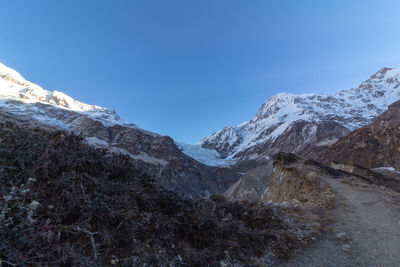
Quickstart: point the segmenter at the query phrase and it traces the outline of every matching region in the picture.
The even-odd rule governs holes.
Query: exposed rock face
[[[324,121],[320,122],[312,122],[301,120],[299,120],[294,122],[280,135],[275,138],[269,139],[264,142],[250,148],[242,152],[238,152],[237,156],[241,158],[251,158],[255,155],[259,155],[259,157],[267,158],[271,155],[281,152],[293,153],[298,155],[302,155],[306,154],[315,147],[325,146],[327,144],[337,141],[339,137],[345,136],[349,131],[349,130],[337,123]]]
[[[229,187],[227,191],[225,191],[224,195],[230,198],[238,200],[246,200],[257,201],[261,200],[261,197],[267,188],[270,177],[272,170],[272,160],[267,165],[263,165],[253,169],[245,173],[236,183]]]
[[[339,176],[341,172],[320,165],[314,162],[301,159],[292,154],[280,153],[274,157],[274,165],[268,187],[263,195],[263,199],[272,202],[285,202],[298,205],[305,207],[321,206],[328,205],[330,200],[330,193],[329,186],[321,180],[321,176]]]
[[[226,158],[238,162],[261,157],[268,157],[280,151],[284,151],[302,155],[309,153],[312,147],[330,145],[350,131],[361,127],[369,123],[392,103],[400,99],[400,69],[382,68],[359,86],[353,89],[340,91],[331,95],[319,94],[313,94],[295,95],[283,93],[273,96],[264,103],[258,111],[254,118],[236,127],[226,127],[220,131],[201,140],[201,146],[217,151],[221,158]]]
[[[59,92],[49,92],[27,81],[14,71],[0,64],[0,121],[12,120],[24,124],[34,125],[50,129],[60,129],[74,132],[83,136],[89,144],[97,147],[106,148],[116,152],[128,155],[135,160],[135,164],[146,174],[157,178],[157,182],[167,188],[178,192],[190,198],[204,197],[210,194],[224,191],[239,178],[240,174],[233,170],[228,168],[209,167],[196,161],[185,154],[178,148],[170,137],[161,135],[144,130],[133,124],[125,122],[113,111],[101,107],[85,104],[75,100]]]
[[[322,151],[311,153],[308,157],[319,160],[327,164],[336,163],[343,163],[347,165],[358,165],[369,169],[379,167],[393,167],[399,170],[400,166],[400,101],[389,106],[388,110],[378,117],[370,124],[354,131]]]

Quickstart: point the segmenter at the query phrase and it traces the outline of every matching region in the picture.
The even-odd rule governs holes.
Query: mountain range
[[[297,95],[282,93],[269,98],[251,120],[236,127],[226,127],[193,145],[181,143],[169,137],[148,131],[122,119],[113,110],[80,102],[58,91],[48,91],[26,80],[17,72],[0,63],[0,178],[1,182],[0,215],[0,263],[23,266],[35,260],[36,265],[131,265],[250,266],[395,266],[398,262],[398,227],[400,191],[400,69],[383,68],[357,87],[332,94],[311,94]]]
[[[128,155],[133,159],[137,168],[141,169],[143,173],[152,177],[156,177],[159,184],[170,190],[175,191],[187,197],[192,198],[204,197],[214,193],[223,191],[241,175],[235,169],[208,166],[197,161],[184,154],[175,144],[171,138],[142,129],[136,125],[125,121],[118,116],[115,111],[97,106],[85,104],[57,91],[48,91],[35,84],[24,79],[19,73],[4,65],[0,64],[0,121],[12,120],[22,125],[26,124],[49,128],[55,130],[66,130],[83,136],[88,144],[99,148],[108,149],[114,152]]]
[[[216,155],[215,164],[236,164],[254,160],[260,161],[267,160],[274,154],[280,152],[290,152],[302,156],[307,154],[315,147],[322,147],[332,144],[351,131],[366,125],[379,115],[385,111],[390,104],[400,99],[400,69],[382,68],[356,88],[341,91],[331,94],[307,94],[297,95],[286,93],[277,94],[268,99],[260,108],[252,119],[235,127],[228,126],[202,139],[197,146],[197,151],[192,147],[183,151],[201,161],[205,148],[210,156]]]
[[[134,124],[121,119],[115,111],[105,108],[80,102],[58,91],[48,91],[25,79],[16,71],[0,63],[0,121],[13,120],[23,124],[38,125],[42,127],[71,131],[82,135],[88,144],[130,156],[143,173],[157,178],[158,183],[170,190],[176,191],[190,198],[204,197],[214,193],[223,192],[238,180],[243,173],[269,161],[272,155],[279,152],[289,152],[302,156],[313,155],[331,145],[351,131],[367,125],[392,103],[400,99],[400,69],[383,68],[355,88],[340,91],[333,94],[310,94],[296,95],[285,93],[277,94],[266,101],[251,120],[236,127],[227,127],[203,139],[196,145],[184,144],[162,135],[145,130]]]

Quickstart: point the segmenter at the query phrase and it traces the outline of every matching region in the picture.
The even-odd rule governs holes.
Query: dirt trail
[[[336,195],[334,204],[331,233],[324,235],[317,243],[302,251],[297,251],[292,259],[288,262],[282,264],[281,266],[394,266],[400,266],[400,201],[398,195],[385,189],[380,188],[357,181],[338,180],[326,178],[324,180],[328,183]]]

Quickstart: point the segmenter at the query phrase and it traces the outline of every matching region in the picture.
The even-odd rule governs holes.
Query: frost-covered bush
[[[21,128],[11,123],[2,123],[0,130],[0,259],[18,265],[81,265],[85,266],[102,265],[133,266],[146,264],[155,266],[180,265],[198,266],[228,264],[264,264],[274,259],[286,257],[291,250],[307,238],[297,233],[304,233],[293,220],[288,220],[287,209],[269,205],[231,202],[222,197],[215,196],[198,201],[184,200],[174,193],[155,186],[153,178],[142,175],[127,156],[113,154],[103,149],[95,149],[84,143],[83,138],[66,132],[49,132],[42,129]]]

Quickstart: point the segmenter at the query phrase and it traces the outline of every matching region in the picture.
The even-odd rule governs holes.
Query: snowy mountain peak
[[[297,95],[286,93],[281,93],[273,96],[264,102],[256,114],[250,121],[243,123],[236,127],[226,127],[220,131],[202,139],[200,143],[202,147],[217,151],[222,158],[241,160],[245,154],[247,158],[256,157],[248,151],[261,152],[254,147],[267,144],[271,145],[279,137],[289,132],[291,127],[308,124],[318,127],[322,125],[329,125],[323,122],[330,122],[329,127],[335,128],[341,135],[345,132],[339,128],[342,127],[353,130],[367,124],[384,111],[392,103],[400,99],[400,69],[388,68],[382,68],[359,86],[359,87],[341,91],[331,94],[307,94]],[[304,131],[316,135],[318,131]],[[308,136],[303,140],[311,140]],[[269,153],[264,149],[262,153]],[[305,122],[300,124],[294,122]],[[325,132],[333,133],[325,130]]]
[[[272,116],[278,116],[289,114],[294,114],[297,112],[302,112],[298,108],[295,102],[296,100],[296,96],[292,94],[286,93],[280,93],[273,96],[266,101],[261,107],[256,114],[256,116],[250,121],[253,122],[258,121],[266,118]]]
[[[394,70],[393,68],[383,67],[382,68],[370,77],[370,79],[383,79],[387,73],[392,71]]]
[[[54,106],[59,108],[77,112],[87,113],[91,117],[106,121],[112,123],[121,122],[120,117],[112,110],[94,105],[86,104],[76,100],[69,96],[59,91],[48,91],[35,84],[28,81],[24,78],[16,71],[0,63],[0,100],[3,105],[10,104],[10,100],[15,100],[27,104],[40,103]]]
[[[28,83],[19,73],[12,69],[8,67],[1,63],[0,64],[0,76],[3,78],[7,77],[11,79],[13,79],[17,82],[24,83]]]
[[[366,90],[378,90],[382,89],[385,90],[390,89],[392,90],[398,87],[400,82],[400,69],[384,68],[382,68],[382,69],[373,75],[367,80],[360,85],[360,88]]]

